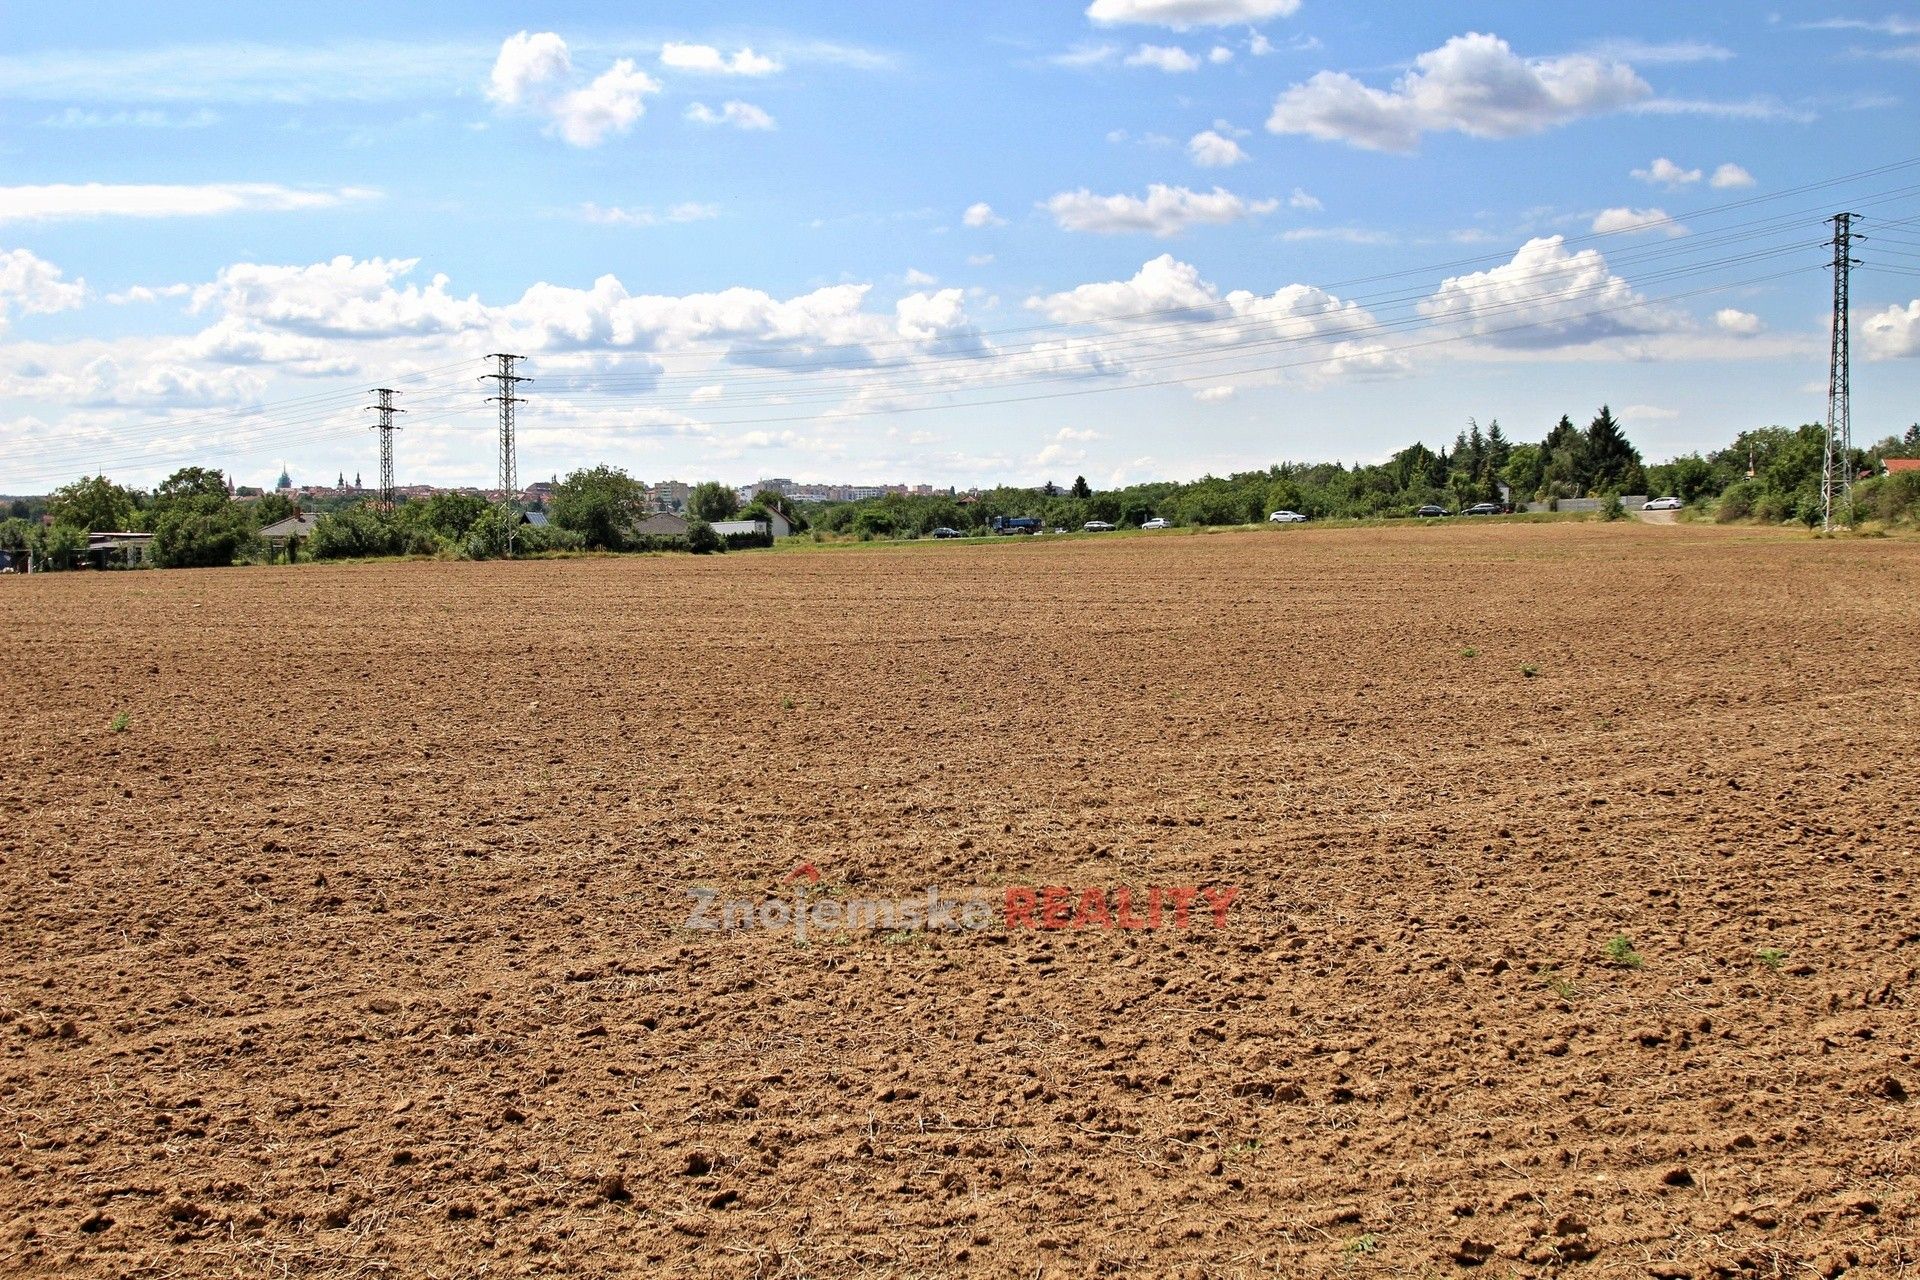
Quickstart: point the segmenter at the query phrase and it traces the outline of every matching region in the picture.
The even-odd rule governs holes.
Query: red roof
[[[1920,458],[1889,458],[1882,460],[1888,473],[1911,471],[1920,471]]]

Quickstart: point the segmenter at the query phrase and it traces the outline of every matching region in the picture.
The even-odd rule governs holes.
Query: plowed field
[[[1903,1275],[1920,1269],[1916,854],[1920,849],[1920,544],[1632,524],[1323,530],[667,558],[58,575],[0,580],[0,892],[0,1273],[120,1276],[414,1276],[1453,1275]],[[926,892],[985,902],[986,927],[922,929],[843,917]],[[696,892],[810,912],[814,930],[689,927]]]

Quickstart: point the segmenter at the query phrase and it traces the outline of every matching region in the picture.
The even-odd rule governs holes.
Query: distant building
[[[268,547],[270,561],[283,552],[290,563],[295,558],[299,544],[311,536],[319,521],[319,515],[310,513],[298,513],[263,527],[259,535]]]
[[[1903,472],[1913,472],[1920,471],[1920,458],[1887,458],[1882,460],[1883,474],[1893,474]]]
[[[293,482],[287,469],[283,465],[283,469],[278,478],[275,484],[275,489],[281,491],[290,490],[293,486]]]
[[[711,524],[714,531],[722,536],[767,533],[776,538],[789,536],[792,532],[792,525],[783,514],[777,511],[770,511],[768,519],[716,521]]]
[[[688,533],[689,521],[681,516],[669,513],[656,513],[646,517],[634,526],[633,531],[636,535],[647,537],[683,537]]]
[[[680,481],[664,481],[647,487],[646,498],[651,509],[660,512],[683,512],[690,500],[691,486]]]

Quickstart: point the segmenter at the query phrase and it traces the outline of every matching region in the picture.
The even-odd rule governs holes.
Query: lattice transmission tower
[[[522,356],[504,353],[493,353],[488,358],[498,362],[497,372],[482,376],[482,381],[493,380],[497,385],[497,394],[487,399],[499,405],[498,479],[503,513],[507,522],[507,555],[513,555],[519,513],[518,509],[517,462],[515,436],[515,407],[524,400],[516,395],[517,384],[532,380],[516,374],[515,369]]]
[[[1833,225],[1833,304],[1825,456],[1823,468],[1823,530],[1832,531],[1837,519],[1844,525],[1852,520],[1853,459],[1851,442],[1850,399],[1849,283],[1851,266],[1859,264],[1851,255],[1854,213],[1841,212],[1828,219]]]
[[[393,432],[398,429],[392,415],[406,411],[395,407],[393,403],[394,390],[387,388],[376,388],[375,393],[378,398],[377,403],[366,408],[379,413],[380,419],[373,427],[379,434],[379,450],[380,468],[378,506],[383,513],[391,515],[395,508],[395,485],[393,459]]]

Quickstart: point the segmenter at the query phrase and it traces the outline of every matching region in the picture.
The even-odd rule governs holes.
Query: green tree
[[[1594,492],[1644,492],[1645,480],[1641,456],[1628,440],[1607,406],[1603,405],[1586,431],[1586,471],[1582,479],[1583,486]]]
[[[604,465],[572,472],[552,490],[548,508],[553,522],[560,527],[579,533],[587,547],[620,551],[626,544],[629,529],[646,515],[645,487],[622,469]]]
[[[432,494],[424,503],[408,503],[401,507],[399,514],[404,522],[421,524],[449,542],[457,545],[464,542],[475,524],[489,508],[489,504],[477,495],[450,491]]]
[[[710,554],[725,551],[725,541],[706,520],[696,518],[689,521],[686,537],[688,549],[695,554]]]
[[[256,527],[262,528],[293,516],[298,510],[296,504],[283,493],[275,492],[260,496],[251,505],[251,511]]]
[[[463,542],[463,553],[467,559],[480,560],[504,557],[508,549],[508,517],[500,506],[486,505],[469,527]]]
[[[203,499],[228,501],[230,496],[226,479],[220,470],[197,467],[182,468],[174,473],[155,490],[154,501],[156,508],[168,503],[191,499]]]
[[[1546,458],[1542,447],[1530,444],[1518,444],[1512,446],[1505,464],[1499,472],[1500,479],[1508,486],[1513,500],[1516,504],[1535,500],[1543,485]]]
[[[73,569],[87,545],[87,530],[64,524],[35,527],[30,534],[28,548],[35,571]]]
[[[79,479],[57,490],[49,499],[49,509],[56,523],[88,531],[124,531],[132,527],[137,507],[136,497],[128,490],[100,475]]]
[[[228,566],[255,542],[255,528],[247,510],[230,499],[225,477],[217,470],[190,466],[175,472],[156,489],[150,513],[151,529],[154,535],[151,552],[154,563],[163,568]]]
[[[733,518],[739,509],[738,497],[733,489],[717,481],[708,481],[697,484],[690,493],[687,510],[691,515],[704,522],[725,521]]]
[[[1076,476],[1070,491],[1070,496],[1076,499],[1084,501],[1092,497],[1092,491],[1084,476]]]
[[[316,560],[402,555],[408,544],[407,532],[392,518],[365,506],[327,514],[319,519],[307,544],[307,553]]]
[[[246,513],[235,504],[198,500],[171,504],[154,517],[151,553],[155,565],[164,568],[228,567],[253,543],[255,531]]]
[[[22,518],[10,517],[0,521],[0,550],[11,551],[22,551],[28,549],[35,527]]]

